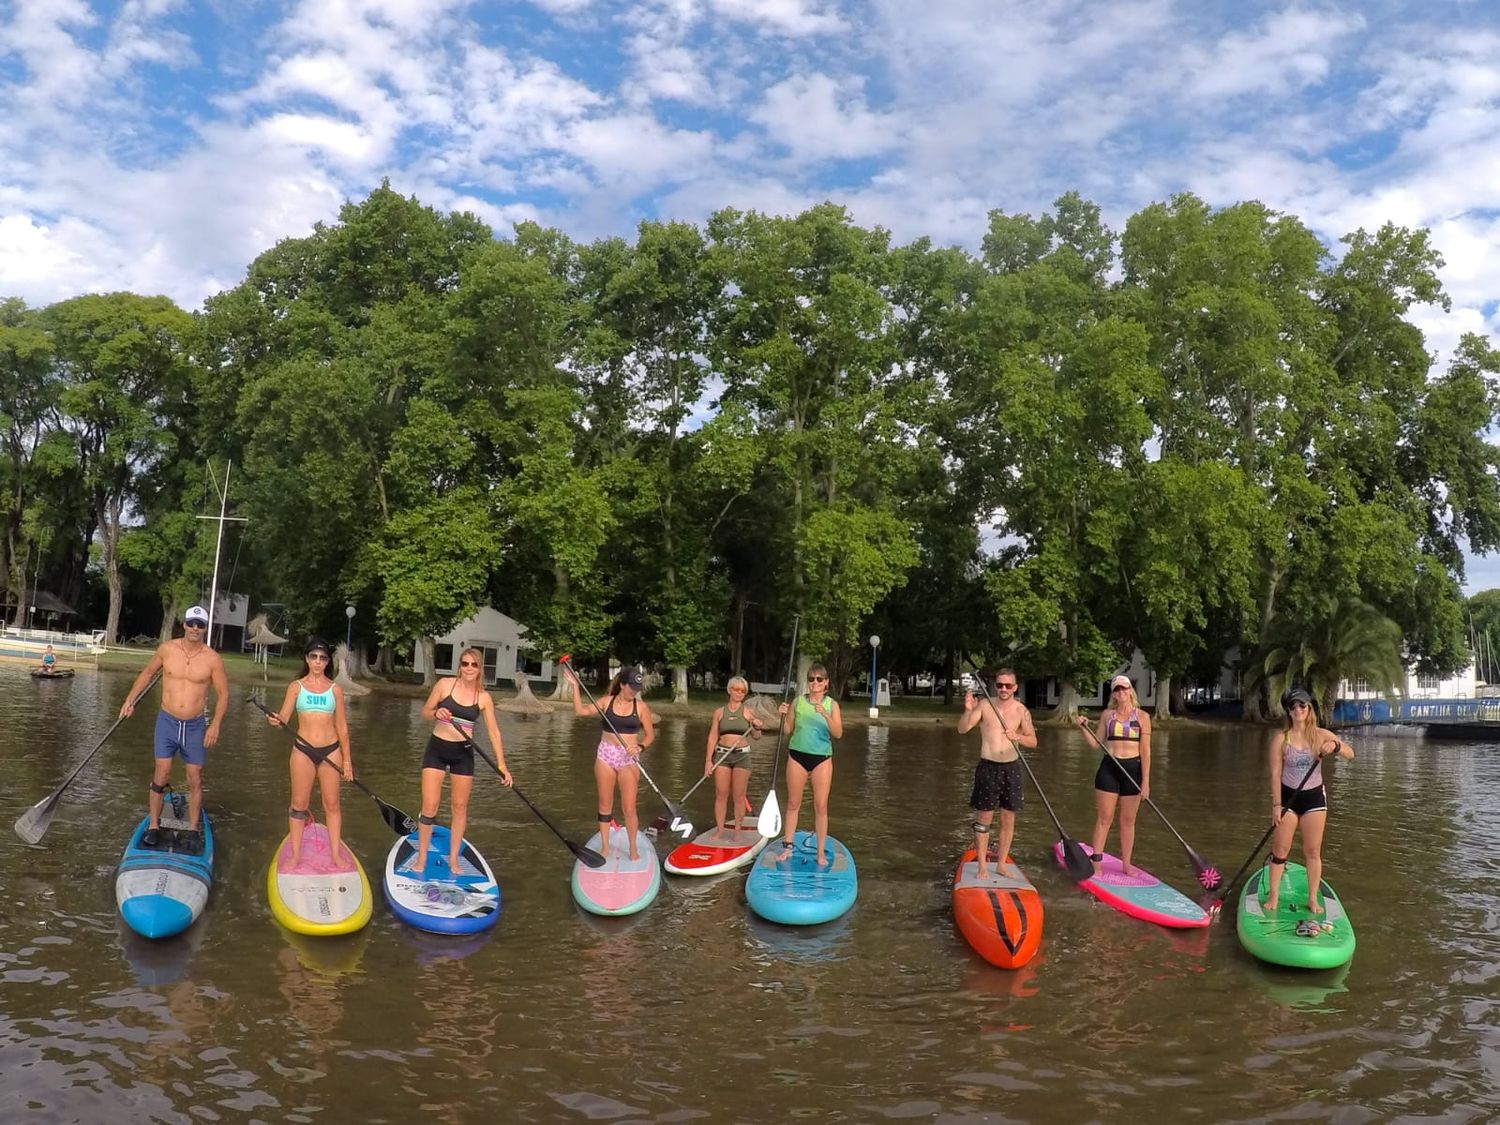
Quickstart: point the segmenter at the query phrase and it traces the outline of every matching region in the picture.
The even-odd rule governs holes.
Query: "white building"
[[[527,629],[508,615],[489,607],[484,607],[443,635],[435,638],[435,670],[438,675],[454,675],[457,671],[458,656],[465,648],[474,647],[483,651],[483,677],[486,685],[493,685],[499,680],[518,682],[523,677],[533,681],[552,681],[553,675],[552,662],[537,659],[524,639]],[[412,663],[416,672],[425,675],[427,670],[422,646],[417,644]]]

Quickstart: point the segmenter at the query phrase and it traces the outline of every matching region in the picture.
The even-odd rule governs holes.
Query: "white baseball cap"
[[[207,612],[201,605],[193,605],[186,610],[183,619],[185,624],[200,623],[206,626],[209,622],[209,617]]]

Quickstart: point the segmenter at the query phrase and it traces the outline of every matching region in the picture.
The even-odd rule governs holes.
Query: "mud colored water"
[[[1174,934],[1108,910],[1074,887],[1049,859],[1053,828],[1030,786],[1015,853],[1043,893],[1047,932],[1038,958],[1021,972],[995,970],[969,951],[951,923],[948,879],[962,845],[974,749],[945,726],[853,729],[836,750],[833,826],[860,863],[860,901],[842,920],[802,932],[757,922],[743,904],[742,873],[698,881],[673,878],[649,910],[631,919],[596,919],[571,903],[568,851],[491,777],[478,777],[469,830],[500,872],[505,908],[498,929],[473,941],[418,934],[380,908],[366,931],[344,939],[294,938],[274,924],[264,898],[264,870],[285,829],[287,740],[237,701],[209,763],[207,803],[222,851],[208,912],[183,938],[155,945],[129,935],[117,920],[110,874],[147,793],[152,707],[126,722],[68,792],[42,848],[29,849],[7,831],[0,845],[0,1121],[52,1122],[781,1121],[1085,1122],[1177,1117],[1200,1121],[1489,1119],[1500,1115],[1497,980],[1500,975],[1500,747],[1364,737],[1355,762],[1333,767],[1327,873],[1352,912],[1361,942],[1353,964],[1333,973],[1278,972],[1247,957],[1227,920],[1202,933]],[[1264,732],[1193,730],[1158,734],[1152,794],[1190,843],[1226,872],[1239,865],[1265,826]],[[0,819],[6,825],[57,784],[108,727],[130,678],[102,672],[36,685],[22,668],[0,668]],[[502,721],[510,764],[526,792],[576,840],[593,831],[592,725],[561,716],[538,722]],[[387,800],[414,812],[424,724],[408,699],[365,698],[350,705],[360,775]],[[1087,836],[1096,758],[1076,732],[1046,730],[1031,762],[1065,826]],[[702,723],[669,723],[650,757],[653,776],[676,798],[702,766]],[[1139,861],[1191,894],[1192,871],[1173,838],[1143,810]],[[369,799],[346,787],[346,836],[375,870],[392,839]],[[712,819],[705,786],[689,810],[700,826]],[[761,762],[751,789],[759,806],[769,771]]]

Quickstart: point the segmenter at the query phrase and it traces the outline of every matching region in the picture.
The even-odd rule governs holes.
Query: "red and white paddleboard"
[[[751,864],[767,844],[767,840],[753,825],[736,830],[728,825],[722,832],[716,828],[700,834],[691,841],[680,845],[667,856],[664,865],[668,872],[681,875],[708,876],[736,869]]]

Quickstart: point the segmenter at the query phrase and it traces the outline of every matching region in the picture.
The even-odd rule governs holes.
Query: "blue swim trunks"
[[[204,740],[206,729],[206,719],[202,715],[184,721],[161,710],[155,727],[154,752],[156,759],[171,758],[180,752],[186,764],[202,767],[206,759]]]

